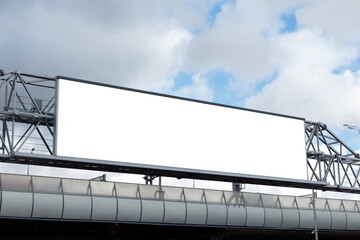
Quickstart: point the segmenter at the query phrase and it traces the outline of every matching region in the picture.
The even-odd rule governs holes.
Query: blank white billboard
[[[306,179],[306,159],[305,150],[304,119],[276,115],[229,107],[126,89],[90,84],[73,80],[58,79],[57,123],[57,138],[56,147],[58,156],[65,156],[107,160],[163,166],[186,168],[289,178]]]

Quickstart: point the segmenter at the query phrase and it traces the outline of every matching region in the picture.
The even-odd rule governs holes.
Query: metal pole
[[[316,195],[314,189],[312,189],[312,194],[311,203],[313,206],[314,222],[314,231],[312,232],[315,236],[315,240],[318,240],[318,234],[317,219],[316,209],[315,205],[315,201]]]
[[[15,153],[14,147],[15,141],[15,123],[16,107],[17,107],[16,102],[16,78],[14,78],[13,88],[12,90],[13,104],[13,108],[12,125],[12,130],[11,145],[10,150],[12,155],[13,154]],[[9,99],[9,103],[10,101],[12,99]]]
[[[3,119],[2,134],[2,152],[4,155],[5,151],[5,139],[6,135],[5,134],[6,116],[4,115]],[[8,110],[6,108],[5,110],[6,106],[8,91],[8,87],[6,83],[5,90],[5,99],[4,104],[5,102],[4,109],[4,111]]]

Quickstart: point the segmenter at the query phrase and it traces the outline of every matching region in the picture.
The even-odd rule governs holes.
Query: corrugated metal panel
[[[1,211],[0,216],[22,217],[27,218],[31,217],[32,209],[32,194],[27,192],[18,192],[2,191],[2,198]]]
[[[167,223],[184,224],[185,222],[187,210],[186,211],[185,194],[183,188],[163,187],[162,187],[165,211],[164,222]]]
[[[190,224],[205,225],[207,220],[207,210],[206,199],[205,195],[204,190],[200,189],[194,189],[184,188],[184,190],[186,201],[186,207],[187,211],[186,220],[185,224]]]
[[[228,206],[228,216],[227,225],[230,226],[245,226],[247,217],[247,212],[245,207],[241,206],[234,205],[232,206]]]
[[[117,221],[134,222],[138,222],[140,221],[141,213],[141,201],[138,199],[123,199],[119,198],[118,201],[118,206]]]
[[[93,203],[92,216],[91,220],[102,220],[115,221],[116,219],[117,206],[117,202],[116,198],[106,197],[97,197],[93,196],[92,203]]]
[[[63,196],[59,194],[52,194],[38,193],[34,193],[34,203],[33,216],[31,217],[38,218],[61,218],[62,214],[63,202]]]
[[[66,219],[73,219],[90,220],[91,214],[92,205],[92,201],[90,196],[82,196],[64,195],[64,203],[63,218]]]

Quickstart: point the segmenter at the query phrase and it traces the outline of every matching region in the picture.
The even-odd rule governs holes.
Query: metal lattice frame
[[[360,161],[359,154],[350,148],[330,131],[325,124],[320,123],[306,122],[305,125],[306,142],[308,175],[308,179],[312,181],[318,181],[327,182],[331,185],[338,188],[347,188],[360,189],[360,181],[359,177],[360,173]]]
[[[308,181],[303,180],[271,178],[267,177],[242,174],[236,174],[202,171],[191,171],[186,169],[162,168],[156,168],[146,165],[118,162],[108,162],[103,160],[70,158],[54,156],[54,144],[56,140],[54,136],[56,95],[56,81],[59,77],[47,77],[15,72],[7,72],[0,69],[0,160],[4,162],[24,163],[28,164],[50,166],[119,172],[125,172],[141,174],[152,176],[169,176],[181,178],[201,179],[278,186],[307,188],[346,192],[360,192],[360,156],[345,144],[322,123],[305,122],[306,147],[308,172]]]
[[[1,123],[0,130],[0,150],[2,154],[14,155],[16,153],[21,152],[53,155],[54,116],[55,100],[55,79],[46,77],[16,72],[6,72],[0,69],[0,119]]]

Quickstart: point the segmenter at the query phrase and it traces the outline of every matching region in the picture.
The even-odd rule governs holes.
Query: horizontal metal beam
[[[50,77],[37,75],[25,73],[17,73],[22,76],[34,78],[46,80],[54,81],[57,79],[54,77]]]
[[[115,172],[162,176],[193,179],[208,180],[226,182],[237,182],[241,183],[263,185],[283,187],[301,188],[306,189],[317,189],[322,190],[327,189],[329,184],[326,182],[318,182],[305,180],[282,178],[234,173],[211,171],[195,169],[180,168],[141,164],[103,160],[78,158],[57,156],[31,154],[23,153],[17,153],[13,155],[0,155],[0,161],[12,163],[20,163],[32,165],[51,166],[55,167],[85,169],[89,170]]]
[[[22,117],[39,118],[53,120],[54,118],[53,114],[40,114],[37,112],[28,111],[22,110],[16,110],[14,115],[14,111],[1,111],[0,109],[0,116],[9,116],[7,117],[14,116]]]

